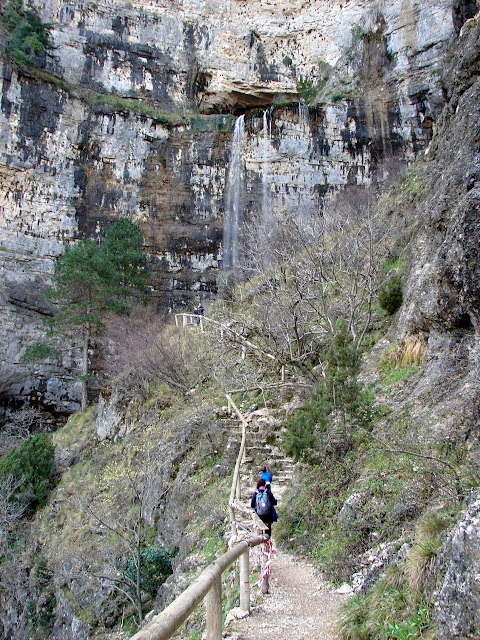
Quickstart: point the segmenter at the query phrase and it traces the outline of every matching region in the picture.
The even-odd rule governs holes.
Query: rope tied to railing
[[[253,585],[249,588],[252,588],[256,586],[260,589],[265,580],[270,576],[271,570],[271,563],[276,552],[271,538],[268,542],[269,550],[268,554],[262,550],[262,555],[267,555],[267,560],[264,566],[262,574],[258,581]]]

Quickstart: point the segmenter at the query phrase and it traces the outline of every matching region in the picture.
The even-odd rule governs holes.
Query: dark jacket
[[[270,512],[270,516],[272,513],[274,504],[275,505],[277,505],[277,501],[269,488],[265,489],[265,491],[266,491],[270,501],[271,507]],[[256,497],[258,492],[259,494],[259,491],[255,491],[253,494],[251,502],[251,507],[255,509],[256,503]]]

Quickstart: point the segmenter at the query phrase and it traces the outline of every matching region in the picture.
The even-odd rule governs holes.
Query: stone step
[[[259,448],[247,448],[246,453],[246,457],[250,459],[253,458],[257,458],[264,459],[266,465],[268,460],[272,460],[279,461],[284,459],[284,457],[281,453],[277,453],[263,449]]]
[[[253,512],[250,506],[252,496],[256,488],[256,484],[260,475],[260,469],[265,465],[273,473],[272,492],[280,505],[292,484],[292,479],[296,464],[294,460],[286,456],[279,443],[280,438],[281,422],[271,418],[268,411],[262,409],[247,417],[248,424],[245,457],[240,468],[240,498],[236,501],[249,512]],[[237,512],[238,521],[241,526],[247,526],[251,525],[245,513]],[[241,434],[241,428],[235,432]]]
[[[248,443],[247,442],[246,451],[249,455],[255,455],[255,453],[259,453],[262,455],[268,455],[273,452],[273,450],[271,446],[265,445],[256,444],[250,445],[252,444]]]

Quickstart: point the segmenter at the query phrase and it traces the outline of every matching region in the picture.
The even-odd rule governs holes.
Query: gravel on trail
[[[339,636],[335,626],[339,608],[350,596],[338,593],[316,574],[312,565],[279,549],[272,563],[269,594],[258,597],[252,607],[250,616],[233,622],[227,629],[225,637],[231,640],[312,640],[338,640]]]

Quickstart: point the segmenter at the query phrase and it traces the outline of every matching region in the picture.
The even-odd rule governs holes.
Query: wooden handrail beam
[[[183,313],[179,314],[175,314],[175,322],[178,327],[177,317],[183,317],[183,326],[187,326],[187,319],[190,318],[197,319],[201,318],[205,321],[218,326],[222,335],[225,331],[230,333],[237,338],[242,345],[246,347],[246,346],[261,353],[266,357],[274,361],[276,360],[275,356],[265,351],[260,347],[251,342],[229,327],[222,323],[207,316],[203,316],[187,313]],[[202,322],[202,331],[203,329],[203,320]]]
[[[215,582],[220,579],[223,572],[251,547],[256,546],[268,540],[268,536],[257,536],[238,543],[208,566],[189,587],[159,614],[152,619],[148,624],[134,635],[130,640],[168,640],[194,610],[209,591]]]

